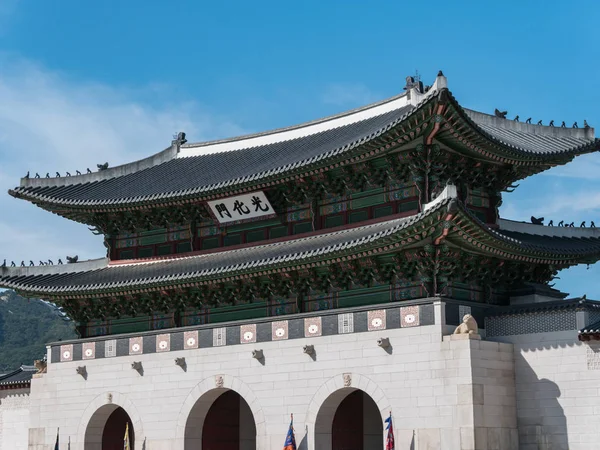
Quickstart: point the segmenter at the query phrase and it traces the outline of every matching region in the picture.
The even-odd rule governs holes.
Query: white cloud
[[[238,134],[244,131],[223,118],[215,117],[195,103],[150,105],[135,99],[141,96],[147,96],[165,87],[154,85],[144,89],[133,90],[70,80],[66,76],[52,72],[28,62],[0,55],[0,259],[35,261],[61,258],[79,252],[80,257],[99,257],[104,255],[105,250],[101,243],[86,227],[55,216],[21,200],[12,199],[5,190],[18,184],[19,180],[27,171],[52,174],[95,168],[97,163],[109,162],[112,166],[138,159],[158,152],[169,146],[174,132],[185,131],[191,140],[202,140]]]
[[[345,107],[355,107],[362,106],[377,101],[377,95],[364,85],[353,83],[338,83],[329,85],[325,90],[322,99],[324,103]]]

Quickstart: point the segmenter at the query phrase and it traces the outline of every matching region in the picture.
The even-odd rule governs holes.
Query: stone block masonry
[[[600,388],[600,346],[597,341],[581,342],[577,340],[577,331],[559,331],[513,335],[493,338],[514,345],[514,350],[518,431],[521,450],[589,450],[600,449],[600,410],[599,406]]]
[[[327,420],[331,421],[340,401],[353,391],[361,390],[375,403],[381,424],[392,410],[396,431],[397,449],[517,449],[516,407],[512,345],[493,342],[443,339],[440,324],[385,328],[381,313],[364,315],[373,319],[361,332],[343,333],[216,346],[174,349],[174,339],[169,339],[170,351],[146,353],[146,341],[141,349],[128,348],[133,353],[114,357],[73,361],[61,354],[62,362],[49,364],[48,373],[32,381],[29,449],[52,449],[58,426],[65,446],[70,438],[70,450],[84,450],[85,435],[98,413],[109,405],[119,405],[128,413],[134,428],[136,449],[155,450],[184,450],[190,437],[185,428],[203,415],[198,404],[210,404],[222,392],[233,389],[246,401],[256,426],[256,448],[262,450],[281,450],[293,412],[298,446],[304,450],[323,450],[331,447],[321,429]],[[86,364],[87,379],[76,373],[76,367]],[[389,347],[383,348],[377,344],[381,338],[389,338]],[[263,352],[263,359],[253,358],[252,352],[259,349]],[[304,345],[313,345],[314,354],[304,353]],[[132,362],[141,362],[142,371],[131,369]],[[174,361],[185,357],[185,370]],[[243,342],[244,333],[237,335],[237,342]]]

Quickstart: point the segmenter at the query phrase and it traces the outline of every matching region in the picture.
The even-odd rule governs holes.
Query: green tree
[[[22,364],[32,365],[34,360],[43,358],[46,352],[45,345],[51,342],[76,338],[74,323],[61,316],[55,307],[37,299],[24,299],[12,291],[2,291],[0,295],[0,373],[4,373],[17,368]]]

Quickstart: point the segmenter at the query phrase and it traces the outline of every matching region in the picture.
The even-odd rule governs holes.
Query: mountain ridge
[[[37,299],[26,299],[10,290],[0,292],[0,373],[5,373],[24,365],[32,365],[34,360],[43,358],[46,352],[46,344],[50,342],[77,338],[73,321],[69,320],[50,303]]]

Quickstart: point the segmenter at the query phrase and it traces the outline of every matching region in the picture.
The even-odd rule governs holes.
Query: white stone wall
[[[186,421],[195,403],[206,393],[215,390],[215,377],[222,376],[225,388],[233,389],[245,399],[254,415],[257,432],[257,450],[281,450],[288,429],[290,414],[294,413],[296,435],[300,450],[314,450],[315,420],[320,408],[331,394],[344,388],[344,374],[351,375],[351,386],[362,390],[371,396],[379,408],[382,422],[393,411],[398,449],[514,449],[516,432],[513,379],[512,346],[505,344],[471,340],[442,340],[441,325],[427,326],[248,344],[72,362],[48,364],[48,374],[32,380],[30,450],[52,450],[58,426],[61,431],[61,449],[66,450],[70,438],[70,450],[82,450],[86,427],[95,411],[110,401],[126,410],[134,424],[136,450],[183,450]],[[377,346],[378,337],[389,337],[393,349],[386,350]],[[302,352],[304,344],[314,344],[316,355],[314,359]],[[265,358],[262,363],[252,358],[251,351],[259,348],[263,350]],[[79,365],[87,365],[87,381],[74,371]],[[132,361],[142,361],[143,376],[131,368]],[[187,371],[174,363],[175,357],[186,357]]]
[[[20,390],[12,390],[0,391],[0,450],[28,450],[28,439],[30,398],[27,390],[22,389]]]
[[[506,342],[513,343],[515,356],[516,389],[520,450],[587,450],[600,449],[600,346],[596,343],[585,343],[577,340],[577,331],[563,331],[551,333],[540,333],[494,338]]]

